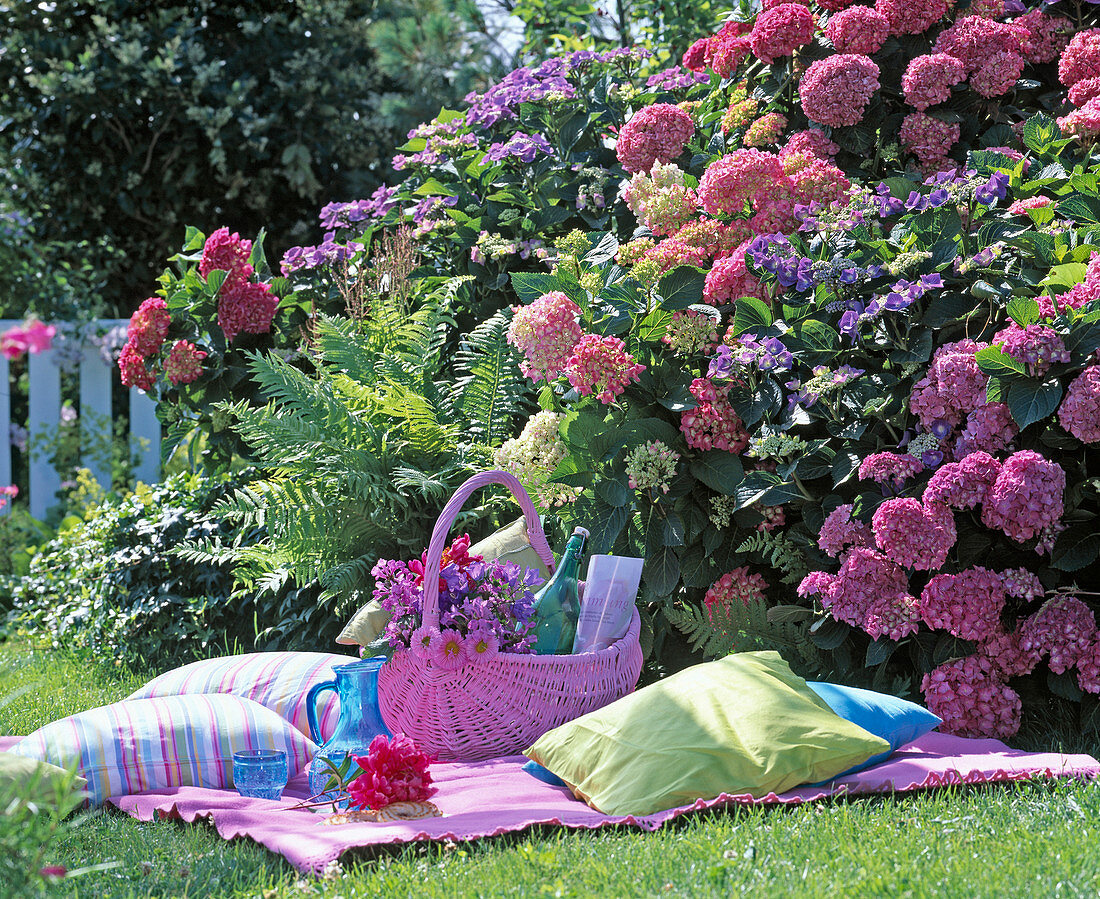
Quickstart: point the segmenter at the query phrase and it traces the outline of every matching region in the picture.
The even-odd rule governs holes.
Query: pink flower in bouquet
[[[1049,657],[1049,669],[1058,675],[1074,667],[1095,639],[1097,628],[1093,613],[1085,603],[1076,597],[1065,595],[1058,595],[1046,601],[1037,612],[1025,619],[1020,626],[1020,647]]]
[[[985,403],[968,414],[965,426],[956,441],[954,451],[956,458],[964,458],[979,451],[990,454],[999,452],[1009,447],[1017,436],[1019,429],[1007,404],[999,403]]]
[[[990,737],[1002,739],[1013,736],[1019,729],[1022,704],[1019,695],[1005,684],[990,659],[980,655],[974,655],[944,663],[923,677],[921,685],[929,710],[943,719],[941,732],[967,737]]]
[[[507,333],[508,342],[524,353],[525,359],[519,364],[523,374],[533,381],[555,379],[566,367],[573,350],[583,333],[577,320],[580,313],[579,307],[562,292],[552,291],[541,296],[526,307],[513,307],[514,316]]]
[[[445,629],[432,636],[429,646],[429,659],[436,667],[447,670],[455,670],[464,666],[469,661],[466,643],[462,635],[459,631],[451,629]]]
[[[918,110],[923,111],[929,107],[946,101],[951,95],[951,87],[966,80],[967,72],[962,63],[954,57],[943,53],[918,56],[911,60],[902,79],[902,85],[906,101]]]
[[[860,479],[873,481],[881,485],[889,485],[899,490],[909,478],[923,472],[924,466],[922,460],[910,454],[900,454],[889,452],[882,452],[869,455],[861,462],[858,473]]]
[[[996,480],[1001,468],[1000,463],[987,453],[978,451],[970,454],[960,462],[943,464],[931,477],[924,491],[923,498],[924,503],[942,503],[957,509],[970,509],[983,502],[989,489]]]
[[[976,565],[957,574],[940,574],[933,577],[924,588],[920,600],[920,614],[929,627],[943,629],[955,636],[970,640],[984,640],[993,637],[1000,629],[1000,617],[1005,601],[1004,586],[1000,574]]]
[[[1069,42],[1059,61],[1058,72],[1060,82],[1068,88],[1086,79],[1100,76],[1100,28],[1093,28],[1076,33]]]
[[[225,335],[227,343],[231,343],[240,333],[262,334],[269,333],[279,301],[278,297],[271,293],[270,285],[264,283],[238,282],[228,290],[224,285],[219,295],[217,314],[217,320]]]
[[[745,260],[745,251],[750,241],[745,241],[730,255],[717,260],[706,275],[703,291],[703,298],[705,302],[717,305],[733,302],[742,297],[753,297],[767,302],[769,299],[766,286],[754,274],[748,271]]]
[[[876,509],[872,519],[872,527],[877,547],[889,558],[907,568],[932,571],[937,570],[942,566],[957,537],[953,514],[945,505],[934,503],[927,507],[914,498],[893,498],[885,501]]]
[[[187,341],[179,340],[173,345],[165,362],[165,372],[169,381],[175,385],[191,383],[201,375],[202,367],[202,360],[208,355],[204,352],[198,350],[195,345]]]
[[[981,519],[985,526],[1000,530],[1016,542],[1023,542],[1038,536],[1042,531],[1058,523],[1063,513],[1063,494],[1066,484],[1066,475],[1061,466],[1033,451],[1024,450],[1013,454],[1003,464],[996,480],[986,495],[982,505]]]
[[[1100,441],[1100,366],[1090,364],[1071,382],[1057,413],[1059,423],[1069,433],[1084,443],[1095,443]]]
[[[564,373],[572,386],[582,395],[594,394],[603,404],[609,404],[631,383],[638,380],[638,376],[646,368],[625,351],[625,344],[621,339],[611,336],[583,335],[574,347],[565,367]]]
[[[128,342],[121,351],[118,362],[122,385],[129,387],[135,387],[147,391],[154,386],[156,379],[154,373],[148,369],[145,357],[136,350],[132,344]]]
[[[788,3],[777,5],[760,13],[756,18],[750,37],[750,45],[753,55],[766,64],[770,64],[779,58],[789,56],[798,48],[813,40],[815,28],[814,15],[800,3]]]
[[[1014,20],[1012,24],[1025,30],[1027,34],[1023,48],[1024,53],[1028,61],[1034,64],[1044,64],[1057,61],[1067,47],[1073,28],[1072,22],[1063,17],[1050,15],[1039,9],[1034,9]]]
[[[199,265],[199,273],[205,279],[211,272],[217,270],[226,272],[226,278],[221,288],[223,292],[230,291],[247,281],[254,273],[248,261],[252,248],[252,241],[240,238],[238,233],[230,233],[227,227],[216,229],[206,240]]]
[[[424,625],[422,625],[414,630],[410,638],[410,649],[423,658],[426,658],[430,652],[433,641],[437,639],[440,633],[439,629]]]
[[[867,103],[879,87],[879,67],[867,56],[855,54],[837,54],[812,63],[802,76],[799,86],[799,96],[806,116],[812,121],[822,125],[837,126],[853,125],[862,120]]]
[[[143,301],[131,317],[127,333],[127,339],[137,353],[143,356],[149,356],[158,352],[163,344],[171,324],[171,317],[164,299],[160,297],[150,297]]]
[[[365,756],[352,756],[362,773],[350,782],[347,789],[352,806],[358,809],[379,809],[395,802],[426,801],[438,791],[433,785],[430,770],[431,758],[404,734],[399,733],[390,738],[380,734],[373,739]]]
[[[616,153],[624,168],[631,173],[649,171],[656,161],[668,163],[680,155],[695,130],[694,122],[688,113],[673,104],[659,103],[639,110],[620,130],[616,146]]]
[[[466,639],[466,657],[471,661],[481,660],[486,661],[495,657],[499,650],[499,638],[487,627],[477,627],[468,633]]]
[[[719,449],[735,453],[741,453],[748,444],[748,434],[741,420],[728,401],[729,385],[718,386],[709,378],[695,378],[689,389],[697,403],[696,407],[682,413],[680,428],[689,447],[702,450]]]
[[[820,530],[817,540],[819,548],[830,556],[837,557],[850,546],[871,546],[873,539],[871,529],[864,523],[851,517],[853,509],[852,504],[842,504],[827,516]]]
[[[889,36],[890,28],[888,20],[876,9],[865,6],[852,6],[831,16],[825,30],[825,35],[832,43],[838,53],[873,54],[879,50]]]
[[[875,9],[888,21],[891,35],[920,34],[926,31],[947,13],[949,6],[948,0],[876,0]]]

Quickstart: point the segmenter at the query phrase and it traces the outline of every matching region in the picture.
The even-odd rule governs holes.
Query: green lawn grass
[[[46,853],[45,863],[74,869],[103,866],[46,888],[48,895],[102,897],[161,896],[217,897],[488,896],[663,896],[948,897],[1095,896],[1100,889],[1100,785],[1078,782],[1032,782],[1013,785],[942,789],[924,793],[816,803],[799,807],[735,809],[685,817],[652,835],[631,831],[570,832],[552,828],[468,845],[418,845],[345,859],[341,871],[328,880],[302,877],[282,859],[247,841],[223,842],[208,824],[139,823],[116,812],[102,809],[76,815]],[[0,645],[0,733],[25,733],[59,716],[124,697],[143,679],[104,671],[61,653],[30,651],[25,645]]]

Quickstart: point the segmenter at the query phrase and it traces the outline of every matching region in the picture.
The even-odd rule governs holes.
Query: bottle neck
[[[566,570],[576,574],[584,548],[585,540],[584,536],[579,534],[573,534],[567,542],[559,567],[559,571]]]

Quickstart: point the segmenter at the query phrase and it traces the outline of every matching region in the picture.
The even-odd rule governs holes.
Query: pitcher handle
[[[316,703],[317,698],[323,691],[328,690],[336,691],[336,681],[329,681],[312,686],[307,695],[307,716],[311,739],[319,746],[323,744],[323,740],[317,718]]]

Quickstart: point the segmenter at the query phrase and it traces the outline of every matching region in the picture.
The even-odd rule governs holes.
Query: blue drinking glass
[[[234,785],[240,795],[248,797],[279,800],[288,779],[288,763],[286,751],[281,750],[244,750],[233,753],[233,773]]]

